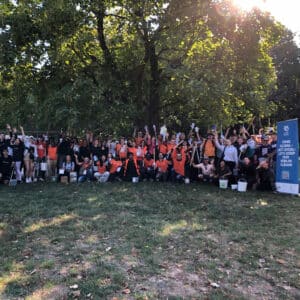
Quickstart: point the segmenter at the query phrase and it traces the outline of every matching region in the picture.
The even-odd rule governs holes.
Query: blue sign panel
[[[278,192],[294,194],[299,194],[298,165],[299,144],[298,139],[298,119],[277,122],[277,132],[278,136],[277,143],[277,151],[276,174],[276,187]]]

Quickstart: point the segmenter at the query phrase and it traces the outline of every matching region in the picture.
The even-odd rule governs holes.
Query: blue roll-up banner
[[[276,173],[276,188],[278,192],[284,193],[295,194],[299,194],[298,163],[299,148],[298,135],[298,122],[297,118],[292,120],[283,121],[277,123],[277,133],[278,137],[277,142],[277,150]]]

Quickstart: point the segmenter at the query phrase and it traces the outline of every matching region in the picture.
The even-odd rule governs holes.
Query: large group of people
[[[188,183],[192,181],[204,182],[208,184],[218,184],[220,179],[227,179],[232,186],[242,179],[248,182],[248,189],[269,190],[275,191],[274,175],[276,166],[276,133],[272,131],[265,133],[262,128],[258,134],[254,135],[249,133],[243,125],[238,129],[228,128],[225,133],[218,133],[213,127],[204,134],[200,134],[199,128],[192,124],[188,133],[169,133],[166,126],[162,126],[158,133],[155,126],[150,130],[146,125],[142,130],[136,129],[131,137],[124,137],[116,138],[112,136],[102,137],[89,132],[82,138],[72,137],[62,133],[56,137],[42,135],[37,137],[26,135],[22,127],[18,129],[7,125],[7,131],[0,134],[0,177],[1,183],[8,184],[13,177],[18,183],[31,183],[37,181],[79,182],[90,181],[97,181],[101,183],[109,181],[129,181],[134,182],[147,181]]]

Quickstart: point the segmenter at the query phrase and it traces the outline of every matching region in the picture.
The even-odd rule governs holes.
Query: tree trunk
[[[149,44],[149,54],[150,70],[151,78],[149,88],[149,97],[148,114],[147,119],[149,124],[151,125],[156,124],[154,125],[159,125],[160,115],[159,107],[160,105],[160,75],[158,65],[158,58],[156,54],[155,44],[152,40]]]

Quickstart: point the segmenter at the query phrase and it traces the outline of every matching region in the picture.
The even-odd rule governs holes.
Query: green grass
[[[12,188],[0,186],[0,299],[111,299],[115,297],[119,299],[292,299],[300,298],[300,198],[291,196],[265,193],[221,191],[217,188],[200,184],[182,185],[143,183],[135,185],[128,183],[104,184],[88,183],[80,185],[48,184],[23,185]]]

